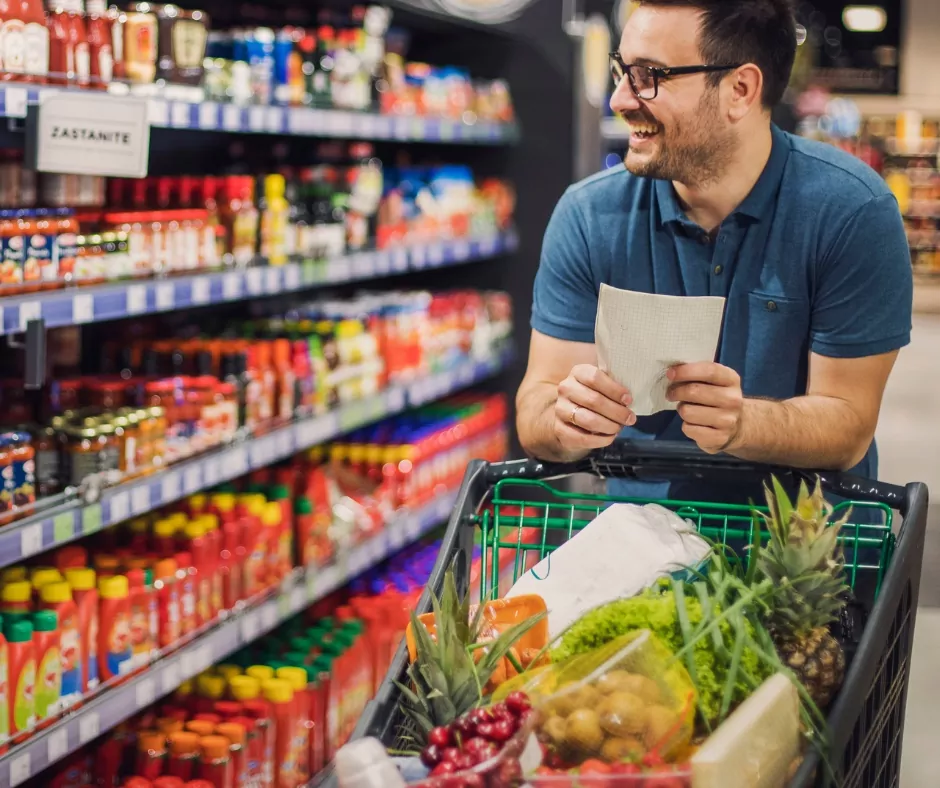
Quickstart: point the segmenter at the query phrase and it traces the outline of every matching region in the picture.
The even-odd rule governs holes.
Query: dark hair
[[[771,108],[780,102],[788,85],[796,53],[796,23],[790,0],[639,0],[640,5],[668,7],[686,7],[701,11],[700,50],[706,64],[753,63],[760,68],[764,81],[762,102],[765,107]],[[716,86],[725,75],[719,73],[707,75],[711,84]]]

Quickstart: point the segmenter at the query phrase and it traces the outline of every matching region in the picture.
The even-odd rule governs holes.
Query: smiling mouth
[[[627,121],[632,136],[640,140],[650,139],[658,134],[660,130],[659,124],[642,121]]]

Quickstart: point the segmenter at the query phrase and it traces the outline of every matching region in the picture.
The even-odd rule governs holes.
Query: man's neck
[[[712,232],[741,204],[757,183],[769,159],[772,147],[772,135],[769,125],[757,133],[745,138],[726,168],[726,174],[721,178],[702,185],[688,185],[673,181],[674,188],[688,218],[708,232]]]

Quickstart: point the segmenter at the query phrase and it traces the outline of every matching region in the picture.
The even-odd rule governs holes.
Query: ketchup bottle
[[[114,55],[112,47],[112,37],[111,22],[107,15],[106,10],[105,0],[85,0],[86,14],[85,18],[90,64],[90,86],[96,89],[106,89],[112,80],[114,71]]]

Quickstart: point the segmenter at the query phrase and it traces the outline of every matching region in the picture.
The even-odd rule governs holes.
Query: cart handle
[[[818,476],[824,489],[848,499],[882,503],[902,511],[908,494],[904,487],[867,479],[855,475],[828,470],[814,471],[745,461],[726,454],[709,455],[690,442],[643,440],[617,440],[610,446],[593,452],[583,459],[573,463],[550,463],[535,459],[517,460],[491,464],[487,470],[487,481],[492,484],[504,479],[546,479],[578,473],[589,473],[602,478],[633,478],[683,479],[716,475],[765,479],[772,474],[803,479],[813,484]]]

